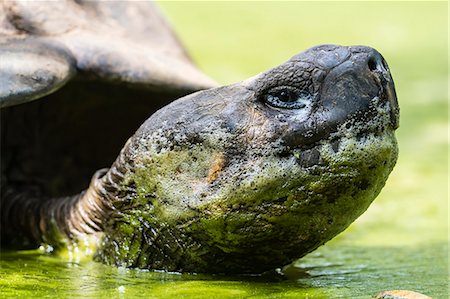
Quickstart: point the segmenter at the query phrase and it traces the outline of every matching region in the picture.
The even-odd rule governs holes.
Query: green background
[[[247,78],[285,61],[298,52],[317,44],[332,43],[346,45],[359,44],[372,46],[381,52],[389,64],[396,86],[401,110],[400,127],[397,132],[400,150],[398,163],[381,194],[363,215],[343,233],[313,253],[291,265],[286,271],[287,280],[279,281],[269,277],[229,277],[198,275],[183,275],[114,268],[102,265],[85,258],[80,260],[68,254],[58,257],[43,255],[38,251],[2,252],[0,263],[0,297],[111,297],[128,298],[140,296],[155,298],[370,298],[380,292],[393,289],[406,289],[420,292],[436,298],[448,298],[448,156],[448,7],[446,2],[159,2],[159,6],[168,17],[193,58],[203,71],[222,84],[229,84]]]

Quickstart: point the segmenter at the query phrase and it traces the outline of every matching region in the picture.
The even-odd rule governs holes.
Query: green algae
[[[110,267],[85,258],[77,262],[68,260],[67,256],[49,256],[35,251],[7,252],[3,251],[0,260],[0,298],[142,298],[322,298],[371,298],[378,293],[390,289],[405,289],[417,291],[436,298],[447,298],[447,269],[444,263],[431,267],[437,259],[446,260],[446,243],[432,243],[427,245],[410,247],[353,246],[343,239],[333,242],[297,262],[285,270],[287,281],[275,276],[258,277],[232,276],[219,276],[165,273]]]
[[[244,155],[234,159],[227,157],[227,146],[230,142],[224,135],[213,130],[210,136],[204,135],[202,144],[172,144],[163,136],[157,134],[142,146],[148,151],[136,159],[134,172],[127,173],[120,188],[126,193],[131,187],[136,193],[124,202],[110,220],[96,258],[106,263],[121,266],[175,271],[228,273],[233,272],[259,273],[282,266],[318,247],[342,231],[364,211],[380,191],[393,167],[397,157],[397,146],[393,132],[365,134],[363,140],[356,140],[357,130],[347,130],[344,125],[330,140],[338,139],[341,145],[333,150],[329,140],[324,140],[317,146],[324,160],[318,165],[306,168],[299,166],[295,153],[286,157],[280,157],[273,153],[272,144],[267,145],[268,149],[247,149]],[[379,119],[373,121],[373,126],[388,122],[386,115],[380,115]],[[170,131],[170,135],[182,140],[175,131]],[[213,181],[209,179],[211,169],[215,169]],[[221,143],[216,142],[218,135],[222,136]],[[370,128],[371,124],[365,123],[363,127]],[[221,162],[217,168],[218,158]]]

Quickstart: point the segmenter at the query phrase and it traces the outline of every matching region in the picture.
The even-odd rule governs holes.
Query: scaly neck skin
[[[101,169],[94,174],[88,189],[77,195],[57,198],[44,198],[32,190],[21,192],[10,189],[5,192],[1,207],[2,241],[7,245],[20,246],[44,243],[57,247],[66,241],[73,242],[82,234],[92,234],[103,230],[103,223],[112,209],[111,205],[106,199],[105,194],[107,194],[105,180],[112,176],[106,174],[108,169]]]

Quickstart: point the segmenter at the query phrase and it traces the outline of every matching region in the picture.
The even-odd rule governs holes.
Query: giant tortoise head
[[[394,131],[398,126],[399,111],[393,82],[386,62],[376,50],[362,46],[319,45],[296,55],[283,64],[242,82],[219,88],[193,65],[165,22],[147,2],[122,3],[121,7],[102,2],[54,3],[53,11],[64,11],[69,8],[79,14],[69,29],[63,31],[47,6],[19,2],[4,2],[3,12],[9,32],[1,36],[0,50],[7,61],[0,69],[2,114],[2,242],[17,245],[46,243],[56,245],[65,240],[76,242],[82,235],[102,233],[95,259],[120,266],[195,272],[258,273],[285,265],[315,249],[339,233],[364,212],[383,187],[396,161],[397,147]],[[96,16],[88,20],[97,26],[86,26],[86,16]],[[146,30],[154,34],[145,39]],[[178,96],[201,90],[175,100]],[[136,20],[130,24],[123,20]]]

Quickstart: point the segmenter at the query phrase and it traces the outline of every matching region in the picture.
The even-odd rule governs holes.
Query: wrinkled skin
[[[282,65],[243,82],[228,86],[199,92],[180,99],[160,110],[147,120],[128,142],[112,168],[100,179],[113,206],[97,258],[108,263],[123,266],[181,271],[235,273],[258,273],[287,264],[320,246],[343,230],[366,209],[382,188],[397,159],[397,146],[393,131],[398,125],[398,106],[392,80],[386,65],[379,53],[370,48],[323,45],[303,52]]]
[[[285,265],[315,249],[342,231],[364,211],[381,190],[396,161],[397,149],[394,131],[398,126],[399,111],[393,83],[387,66],[380,54],[371,48],[322,45],[298,54],[282,65],[242,82],[227,86],[200,91],[177,100],[153,114],[128,141],[111,167],[95,174],[88,189],[78,195],[55,199],[33,206],[30,221],[19,226],[32,239],[57,245],[64,236],[74,240],[87,233],[104,232],[95,259],[113,265],[175,271],[226,273],[259,273]],[[11,205],[7,209],[18,209],[19,205]]]

